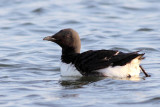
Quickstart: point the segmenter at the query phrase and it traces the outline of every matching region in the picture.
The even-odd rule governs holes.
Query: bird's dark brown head
[[[80,39],[78,33],[74,30],[69,28],[67,29],[63,29],[58,32],[55,34],[54,35],[45,37],[43,40],[46,40],[51,41],[56,43],[60,46],[62,47],[62,52],[67,52],[80,53],[81,44]]]

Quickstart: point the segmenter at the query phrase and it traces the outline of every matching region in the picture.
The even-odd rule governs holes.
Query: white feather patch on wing
[[[98,70],[96,71],[102,73],[102,75],[110,77],[117,77],[121,78],[129,76],[129,75],[134,77],[138,77],[140,73],[140,66],[139,68],[140,61],[138,57],[134,59],[129,63],[123,66],[108,67],[103,69]]]
[[[82,75],[75,67],[74,65],[70,63],[71,64],[68,64],[61,62],[61,68],[60,66],[61,76],[70,76],[81,77]]]
[[[118,55],[119,53],[119,51],[115,53],[114,56]]]

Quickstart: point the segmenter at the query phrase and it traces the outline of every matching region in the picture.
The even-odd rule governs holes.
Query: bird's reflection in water
[[[95,82],[105,79],[107,77],[94,77],[90,76],[92,77],[61,77],[60,81],[59,81],[62,86],[66,88],[71,88],[76,89],[77,88],[81,88],[85,85]]]
[[[84,85],[86,85],[96,82],[100,81],[106,79],[104,80],[108,79],[112,81],[113,79],[113,81],[117,80],[118,81],[122,80],[127,81],[132,81],[137,82],[143,80],[145,80],[145,77],[133,77],[119,78],[104,77],[94,77],[90,76],[92,77],[61,77],[60,81],[59,82],[64,88],[75,89],[79,88],[83,88]]]

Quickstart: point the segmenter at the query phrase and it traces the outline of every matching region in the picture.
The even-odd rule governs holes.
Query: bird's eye
[[[66,32],[65,35],[66,38],[69,38],[70,37],[70,33],[68,32]]]
[[[71,33],[69,32],[65,32],[65,35],[69,35]]]

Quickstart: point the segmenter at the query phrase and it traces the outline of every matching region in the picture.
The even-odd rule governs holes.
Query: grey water
[[[160,101],[160,0],[0,0],[0,106],[3,107],[103,107],[112,106],[116,107],[118,106],[151,107],[149,106],[159,107]],[[61,48],[53,43],[41,40],[46,36],[51,35],[64,28],[73,28],[79,33],[82,44],[81,52],[89,50],[108,49],[119,50],[125,52],[131,52],[141,50],[142,53],[145,53],[145,60],[142,61],[142,65],[146,71],[152,76],[147,78],[141,73],[139,78],[124,78],[120,79],[116,78],[104,78],[88,77],[79,78],[69,77],[60,77],[60,63]]]

